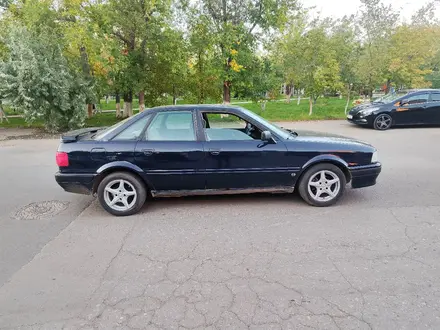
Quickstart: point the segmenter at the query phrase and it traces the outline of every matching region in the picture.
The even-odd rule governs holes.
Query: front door
[[[431,95],[431,99],[426,109],[424,119],[424,123],[428,125],[436,125],[440,124],[440,93],[432,93]]]
[[[394,117],[394,123],[398,125],[416,125],[423,124],[425,120],[425,113],[429,98],[429,93],[420,93],[412,96],[405,100],[405,102],[397,107]]]
[[[226,112],[222,113],[218,112],[212,113],[202,112],[203,132],[206,140],[204,144],[206,176],[206,189],[241,189],[287,187],[293,187],[295,181],[290,170],[282,165],[288,162],[287,148],[282,141],[262,142],[261,137],[262,130],[256,124]]]
[[[168,190],[199,190],[205,188],[205,180],[202,172],[203,166],[204,151],[202,142],[198,141],[195,128],[193,111],[164,111],[156,114],[147,128],[143,139],[136,144],[135,153],[135,162],[146,174],[147,178],[152,186],[152,190],[161,191]]]

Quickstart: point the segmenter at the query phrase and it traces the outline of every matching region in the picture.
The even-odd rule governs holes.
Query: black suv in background
[[[367,104],[362,104],[351,109],[346,117],[348,121],[355,124],[367,126],[379,130],[386,130],[394,126],[417,125],[440,125],[440,90],[428,89],[422,90],[414,90],[407,92],[399,92],[386,95]]]

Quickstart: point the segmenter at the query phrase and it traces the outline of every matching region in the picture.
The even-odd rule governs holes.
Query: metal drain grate
[[[14,218],[21,220],[37,220],[45,218],[51,217],[58,214],[67,208],[69,204],[68,202],[64,202],[53,200],[55,201],[47,201],[32,203],[22,208],[15,213]]]

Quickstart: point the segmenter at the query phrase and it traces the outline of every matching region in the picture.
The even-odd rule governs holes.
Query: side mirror
[[[409,100],[408,99],[404,99],[400,101],[400,105],[404,105],[409,103]]]
[[[272,135],[270,131],[263,131],[261,134],[261,140],[265,142],[274,142]]]

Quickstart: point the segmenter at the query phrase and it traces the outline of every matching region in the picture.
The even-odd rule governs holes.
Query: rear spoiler
[[[70,143],[78,141],[78,139],[82,136],[95,133],[104,128],[102,127],[93,127],[91,128],[85,128],[67,132],[61,136],[61,141],[64,143]]]

